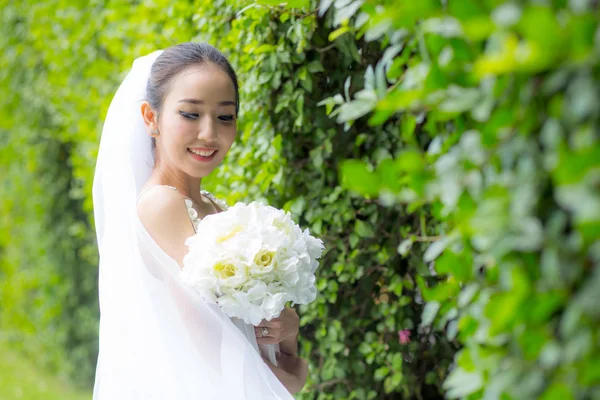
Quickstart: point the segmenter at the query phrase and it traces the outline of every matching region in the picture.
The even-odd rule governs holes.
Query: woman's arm
[[[301,390],[306,381],[308,373],[308,363],[297,356],[298,350],[299,316],[293,308],[286,307],[281,313],[280,317],[274,319],[270,321],[263,321],[256,329],[257,342],[260,344],[279,344],[281,354],[277,354],[277,367],[266,360],[267,364],[286,388],[293,394]],[[262,337],[262,329],[266,327],[269,333],[266,337]]]
[[[292,395],[299,392],[304,386],[306,382],[308,374],[308,363],[303,359],[296,356],[288,356],[283,353],[277,354],[277,360],[278,366],[275,366],[266,359],[264,359],[266,363],[280,381]]]
[[[297,334],[283,340],[280,344],[280,349],[281,353],[282,353],[289,356],[296,356],[298,352],[298,336]]]

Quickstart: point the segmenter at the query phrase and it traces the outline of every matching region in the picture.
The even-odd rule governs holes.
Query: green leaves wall
[[[317,283],[321,295],[313,304],[301,307],[301,353],[312,363],[308,384],[298,399],[453,398],[595,398],[600,378],[597,297],[600,292],[598,92],[598,7],[587,1],[383,1],[341,0],[273,2],[226,1],[82,2],[51,0],[43,2],[2,2],[0,32],[0,154],[0,326],[6,337],[36,360],[89,386],[93,375],[97,348],[96,253],[90,190],[99,136],[107,106],[133,59],[155,49],[190,40],[208,41],[228,55],[240,77],[242,96],[239,137],[223,166],[202,184],[231,203],[259,198],[291,211],[295,219],[325,239],[327,249]],[[411,341],[400,343],[398,331],[408,331]]]

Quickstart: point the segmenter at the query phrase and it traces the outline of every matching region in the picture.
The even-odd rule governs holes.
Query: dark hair
[[[156,59],[151,68],[150,76],[147,83],[146,92],[147,100],[152,108],[159,114],[162,107],[163,103],[172,81],[178,74],[187,68],[207,63],[216,65],[226,72],[231,79],[235,89],[236,100],[236,114],[238,114],[239,108],[239,88],[236,74],[226,57],[222,53],[212,46],[206,43],[185,42],[168,48]]]

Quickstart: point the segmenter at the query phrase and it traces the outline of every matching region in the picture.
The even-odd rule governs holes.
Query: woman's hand
[[[267,359],[263,357],[264,361],[280,381],[292,395],[300,391],[306,383],[308,372],[308,365],[305,360],[295,356],[289,356],[282,353],[277,353],[277,360],[278,366],[271,364]]]
[[[293,308],[286,307],[281,313],[280,317],[267,321],[263,320],[255,329],[255,332],[258,344],[279,344],[287,339],[295,341],[299,331],[299,316]],[[266,335],[263,335],[263,328],[266,328]]]

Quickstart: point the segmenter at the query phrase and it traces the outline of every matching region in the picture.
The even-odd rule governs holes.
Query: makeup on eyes
[[[190,113],[179,110],[179,114],[186,118],[191,119],[195,119],[199,118],[199,114],[195,113]]]
[[[179,110],[179,114],[185,118],[189,119],[194,120],[199,118],[199,114],[195,113],[190,113],[183,111]],[[227,115],[222,115],[218,116],[219,119],[224,122],[231,122],[235,120],[235,115],[231,114]]]

